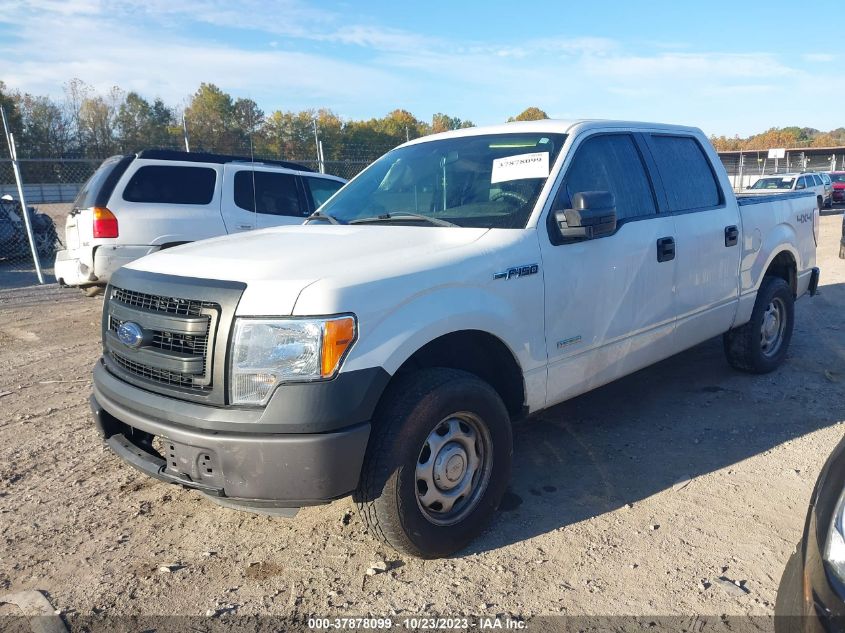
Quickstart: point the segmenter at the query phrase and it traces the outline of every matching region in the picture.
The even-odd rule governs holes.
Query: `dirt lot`
[[[88,415],[89,373],[100,351],[98,327],[102,302],[72,290],[23,288],[0,292],[0,593],[41,588],[64,614],[262,614],[373,615],[435,613],[448,614],[771,614],[780,573],[800,534],[808,499],[821,464],[843,434],[845,414],[845,265],[837,258],[841,214],[822,218],[821,294],[796,305],[797,325],[787,363],[770,376],[747,376],[731,370],[723,359],[720,340],[713,340],[616,383],[564,404],[520,425],[515,434],[515,477],[504,508],[482,538],[455,558],[436,561],[403,560],[368,538],[350,500],[303,510],[294,521],[251,515],[217,507],[196,494],[139,475],[102,448]],[[744,582],[749,593],[734,595],[713,580],[721,576]],[[375,561],[388,561],[393,569],[370,577],[364,572]]]

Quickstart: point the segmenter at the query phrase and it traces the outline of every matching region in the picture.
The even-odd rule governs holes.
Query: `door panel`
[[[727,331],[733,322],[738,298],[738,275],[741,251],[738,238],[740,221],[738,208],[735,202],[728,203],[719,185],[710,161],[698,141],[690,136],[648,134],[646,140],[665,195],[663,211],[674,214],[676,249],[676,307],[677,311],[676,338],[679,351]]]
[[[677,250],[677,291],[676,298],[678,314],[677,334],[679,349],[687,348],[727,331],[733,322],[738,300],[739,270],[741,251],[740,245],[726,246],[725,228],[739,225],[738,209],[735,204],[727,207],[675,216]]]
[[[545,247],[543,253],[546,299],[547,350],[549,359],[548,400],[552,404],[587,391],[666,357],[672,353],[672,337],[675,317],[673,295],[675,260],[657,262],[657,240],[673,233],[672,217],[627,222],[612,236],[566,245]]]
[[[547,399],[549,405],[579,394],[666,357],[672,353],[675,315],[674,294],[675,259],[665,257],[666,238],[674,237],[674,219],[656,215],[657,206],[638,145],[631,134],[604,134],[587,138],[578,145],[552,205],[551,213],[568,207],[574,194],[583,191],[610,191],[615,197],[618,227],[614,234],[596,239],[554,245],[548,235],[541,231],[541,247],[546,295],[545,310],[547,355],[549,360]],[[660,240],[664,245],[662,261],[658,261]]]

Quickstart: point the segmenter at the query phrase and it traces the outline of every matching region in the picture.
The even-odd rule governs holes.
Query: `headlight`
[[[824,559],[834,573],[845,582],[845,527],[843,524],[843,515],[845,512],[845,490],[838,499],[835,509],[824,547]]]
[[[232,404],[265,404],[276,386],[281,383],[314,381],[332,378],[338,370],[343,359],[356,337],[356,323],[353,315],[322,319],[270,319],[236,318],[231,347],[230,395]]]

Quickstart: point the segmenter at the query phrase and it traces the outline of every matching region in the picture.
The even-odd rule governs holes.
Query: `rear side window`
[[[816,186],[820,186],[824,184],[823,181],[819,175],[814,174],[813,176]]]
[[[216,178],[216,170],[204,167],[165,165],[149,165],[142,167],[132,176],[123,193],[123,199],[130,202],[196,205],[207,205],[213,200]]]
[[[253,211],[264,214],[300,217],[308,216],[307,210],[301,202],[296,183],[296,176],[289,174],[247,170],[242,170],[235,173],[234,186],[234,200],[236,205],[244,210]]]
[[[799,178],[795,188],[798,189],[804,189],[808,186],[807,185],[806,177],[801,177]]]
[[[79,192],[73,204],[74,209],[85,209],[95,206],[106,206],[117,182],[125,172],[127,167],[133,160],[133,156],[114,156],[104,161],[83,186]]]
[[[575,194],[588,191],[608,191],[614,194],[618,220],[656,214],[656,208],[652,191],[638,150],[631,136],[627,134],[611,134],[597,136],[587,139],[577,150],[555,203],[554,210],[571,208],[571,200]]]
[[[651,139],[654,158],[661,176],[662,183],[667,197],[670,212],[704,209],[718,206],[721,202],[721,193],[710,165],[698,142],[691,137],[653,135]]]
[[[315,209],[318,208],[332,196],[337,191],[342,187],[344,183],[324,178],[308,177],[303,177],[308,191]]]

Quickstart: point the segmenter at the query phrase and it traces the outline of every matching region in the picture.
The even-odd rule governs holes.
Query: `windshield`
[[[829,175],[832,181],[832,182],[839,183],[845,183],[845,173],[833,173]]]
[[[321,208],[320,215],[327,215],[342,223],[361,221],[395,221],[399,223],[488,228],[524,228],[535,203],[565,139],[563,134],[518,134],[514,133],[451,138],[420,143],[396,149],[383,156]]]
[[[783,178],[777,177],[772,178],[762,178],[755,182],[750,188],[753,189],[791,189],[795,179],[794,177]]]

